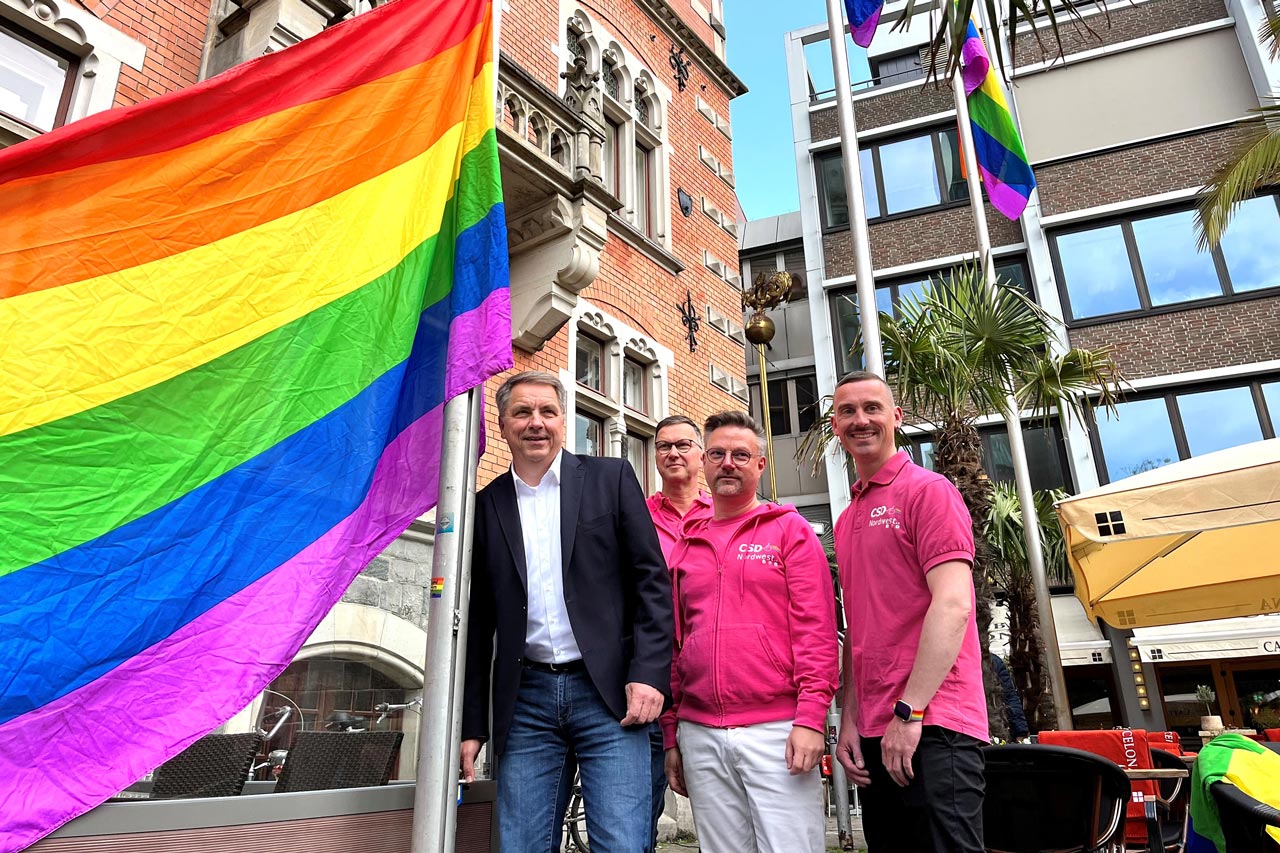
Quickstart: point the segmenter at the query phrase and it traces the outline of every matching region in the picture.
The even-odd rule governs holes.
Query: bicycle
[[[576,771],[566,812],[565,811],[564,827],[568,842],[565,853],[589,853],[590,849],[587,833],[585,805],[583,800],[580,776]]]

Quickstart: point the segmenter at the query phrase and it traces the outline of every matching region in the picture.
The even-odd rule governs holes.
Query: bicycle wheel
[[[566,823],[569,837],[574,849],[583,853],[589,853],[590,848],[587,834],[586,815],[580,786],[575,785],[573,789],[566,813]]]

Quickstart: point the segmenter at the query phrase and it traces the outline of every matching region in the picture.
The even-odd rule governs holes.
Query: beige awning
[[[1146,472],[1060,502],[1057,508],[1064,532],[1078,597],[1088,613],[1118,627],[1154,626],[1267,613],[1280,612],[1280,438],[1216,452]]]

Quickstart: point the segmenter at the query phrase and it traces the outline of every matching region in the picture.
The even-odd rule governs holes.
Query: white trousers
[[[816,767],[806,774],[791,776],[786,764],[785,749],[793,722],[782,721],[725,729],[707,727],[681,720],[678,727],[678,740],[701,853],[824,853],[825,829],[820,770]]]

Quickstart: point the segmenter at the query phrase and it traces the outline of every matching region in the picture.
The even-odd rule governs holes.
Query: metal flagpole
[[[470,577],[471,535],[471,506],[474,500],[475,458],[479,422],[478,403],[481,387],[455,397],[445,405],[440,473],[440,493],[437,505],[427,632],[427,643],[412,832],[412,853],[437,853],[452,849],[459,793],[460,729],[459,702],[462,671],[458,656],[465,643],[465,619]]]
[[[1016,489],[1022,514],[1028,561],[1037,597],[1037,611],[1058,728],[1065,731],[1073,728],[1047,580],[1038,515],[1035,508],[1018,404],[1011,393],[1006,398],[1001,414],[1006,423]],[[972,211],[978,240],[984,282],[989,289],[995,286],[994,266],[972,131],[962,79],[958,71],[951,80]]]
[[[411,838],[411,853],[441,853],[454,850],[458,806],[461,800],[460,773],[461,704],[465,667],[459,656],[466,645],[470,584],[475,488],[478,463],[483,384],[446,402],[443,415],[439,484],[433,551],[417,770]],[[501,117],[498,93],[500,58],[501,0],[490,0],[493,76],[492,98],[496,120]]]
[[[847,201],[849,206],[851,235],[854,244],[856,287],[866,369],[884,377],[884,365],[875,296],[865,200],[863,194],[857,131],[853,108],[846,47],[844,17],[841,0],[826,0],[835,85]]]
[[[885,373],[881,338],[876,303],[865,198],[863,192],[857,129],[853,107],[846,46],[844,16],[841,0],[826,0],[829,38],[832,58],[846,196],[850,219],[850,233],[854,246],[856,287],[865,369],[883,377]],[[835,754],[839,715],[834,697],[828,715],[828,751],[832,759],[832,788],[835,796],[839,836],[842,844],[850,837],[848,787],[844,772]]]

